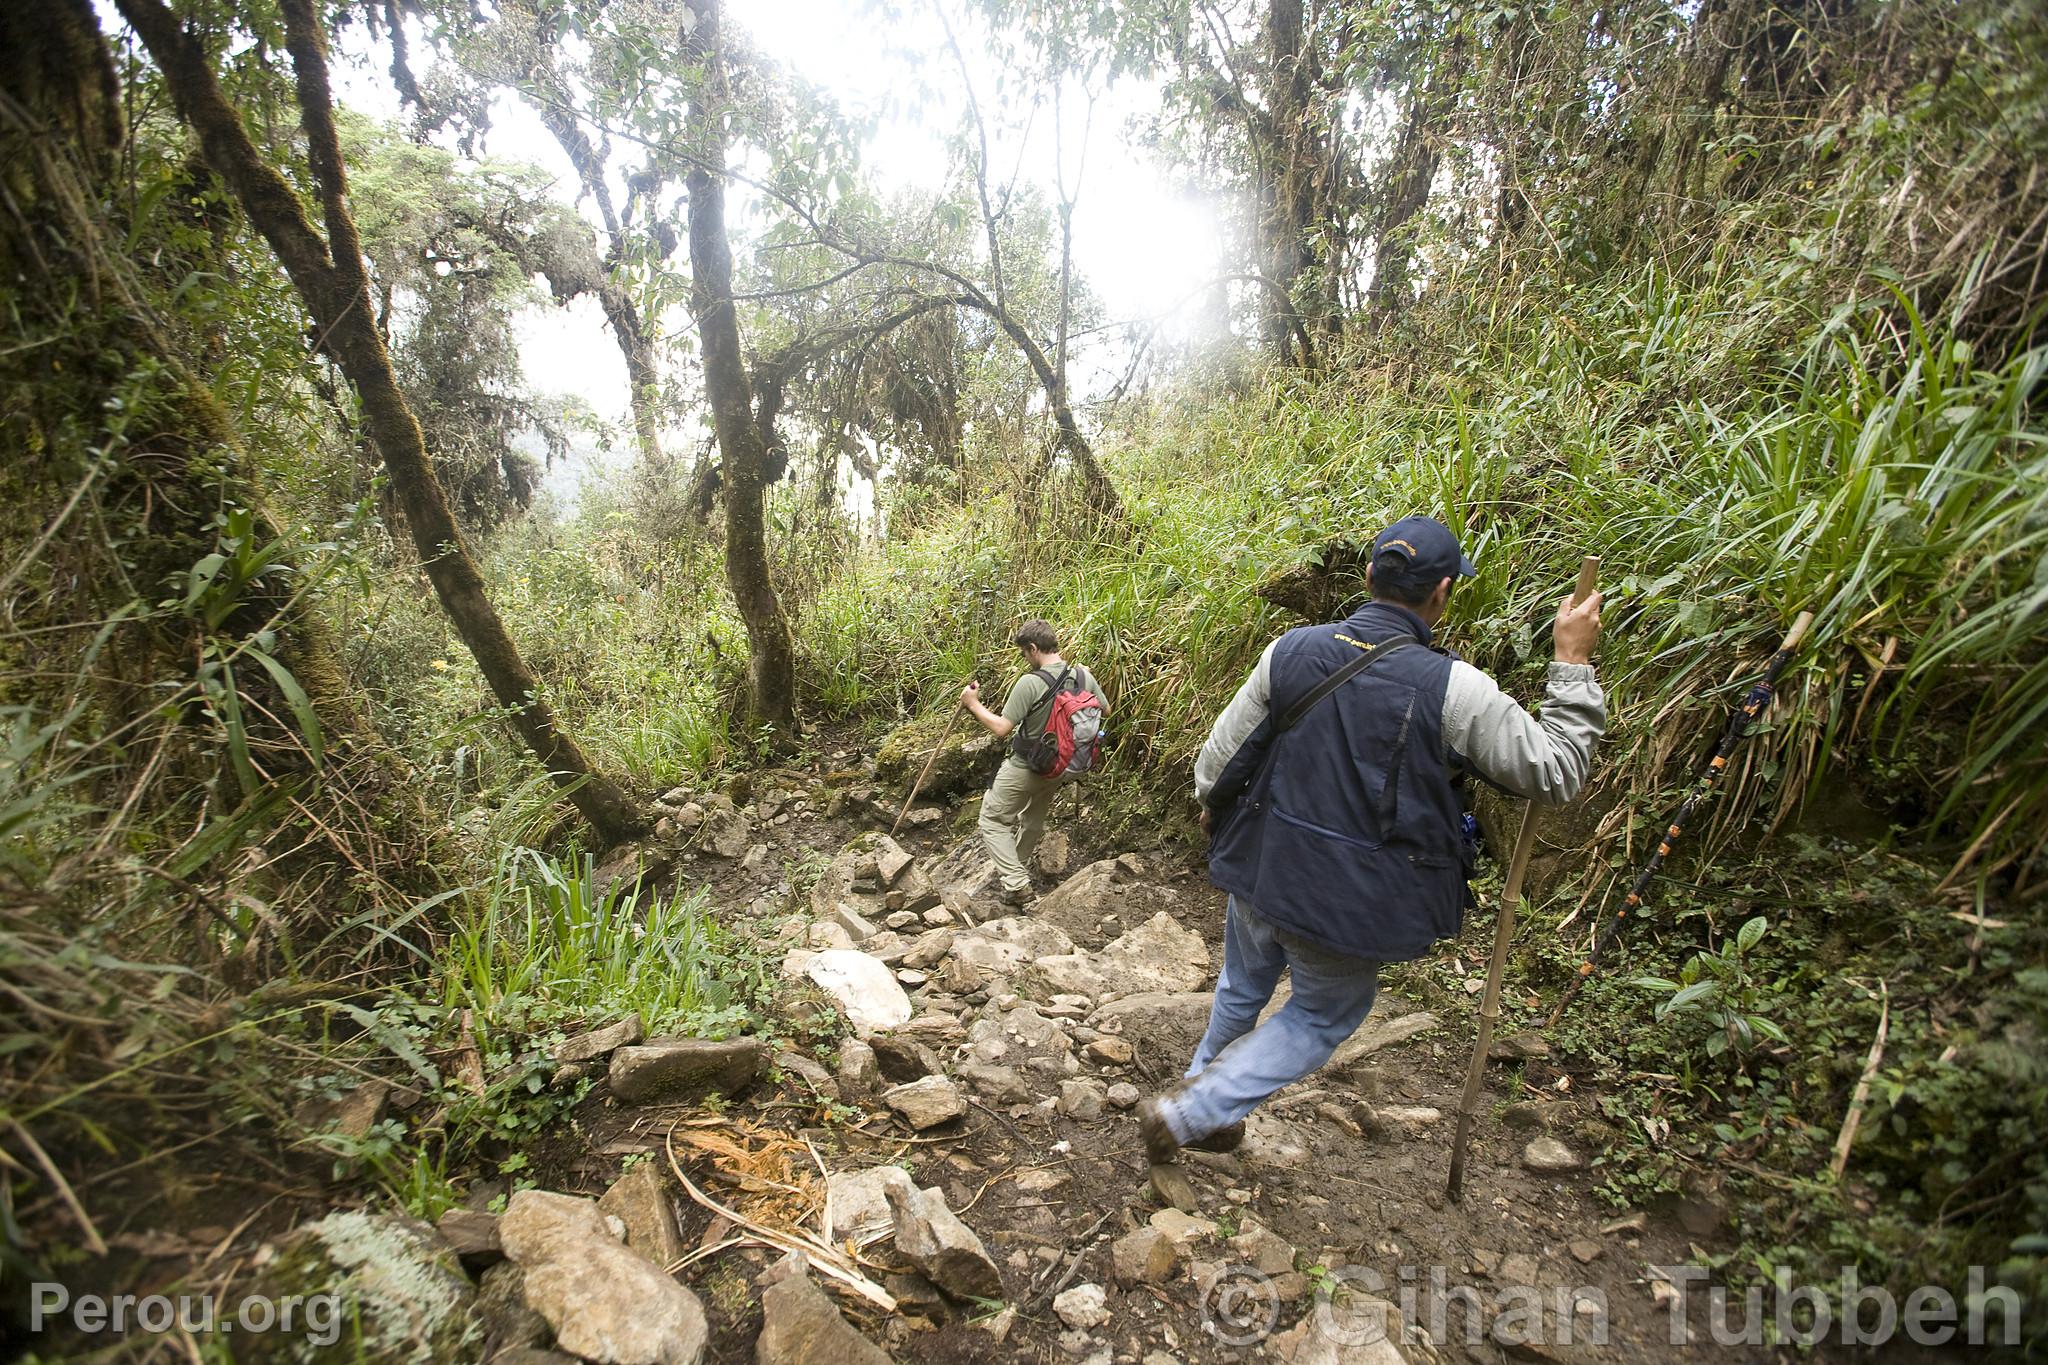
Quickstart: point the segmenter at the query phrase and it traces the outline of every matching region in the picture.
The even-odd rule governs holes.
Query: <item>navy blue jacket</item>
[[[1342,623],[1299,628],[1281,637],[1272,651],[1269,714],[1226,765],[1207,801],[1217,824],[1210,851],[1211,880],[1276,925],[1338,953],[1385,962],[1415,959],[1460,929],[1473,857],[1462,830],[1462,806],[1445,753],[1442,722],[1452,658],[1432,648],[1400,647],[1350,679],[1282,735],[1272,733],[1279,717],[1365,645],[1405,638],[1427,647],[1431,632],[1418,616],[1394,604],[1373,601]]]

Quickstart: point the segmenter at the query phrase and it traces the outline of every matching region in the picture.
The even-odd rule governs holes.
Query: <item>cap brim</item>
[[[1461,555],[1459,563],[1459,577],[1476,577],[1479,571],[1477,567],[1468,557]]]

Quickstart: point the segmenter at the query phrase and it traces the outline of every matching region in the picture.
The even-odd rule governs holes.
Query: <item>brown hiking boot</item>
[[[1150,1097],[1140,1102],[1137,1112],[1141,1135],[1149,1161],[1154,1165],[1170,1162],[1180,1146],[1166,1120],[1160,1097]]]
[[[1000,898],[1004,904],[1014,907],[1022,907],[1029,904],[1034,898],[1034,891],[1029,885],[1021,888],[1005,888],[1002,892]]]
[[[1240,1146],[1245,1136],[1245,1123],[1240,1120],[1185,1144],[1188,1149],[1220,1154],[1232,1152]]]

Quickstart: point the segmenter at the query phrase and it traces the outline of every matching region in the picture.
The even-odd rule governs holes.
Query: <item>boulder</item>
[[[911,1003],[887,964],[874,955],[848,949],[830,949],[816,954],[804,965],[803,974],[831,997],[857,1036],[865,1038],[875,1032],[896,1027],[911,1019]]]
[[[1213,1000],[1211,992],[1154,992],[1131,994],[1099,1006],[1089,1017],[1087,1023],[1105,1034],[1122,1038],[1147,1055],[1178,1057],[1191,1054],[1207,1027]]]
[[[395,1087],[380,1079],[369,1079],[357,1085],[338,1098],[312,1098],[301,1103],[294,1111],[294,1121],[310,1132],[328,1132],[355,1142],[361,1142],[386,1115]]]
[[[1107,1306],[1105,1289],[1099,1284],[1087,1283],[1067,1288],[1053,1299],[1053,1310],[1068,1328],[1075,1331],[1086,1331],[1100,1326],[1109,1321],[1111,1316]]]
[[[1120,1037],[1104,1036],[1092,1040],[1082,1048],[1083,1060],[1099,1065],[1112,1066],[1129,1066],[1134,1060],[1135,1055],[1132,1043]]]
[[[742,859],[751,845],[752,823],[749,816],[725,796],[714,794],[704,798],[705,813],[700,835],[702,846],[719,857],[730,859]]]
[[[1106,1097],[1106,1090],[1102,1083],[1091,1078],[1074,1078],[1060,1082],[1056,1108],[1062,1113],[1075,1120],[1092,1121],[1102,1118]]]
[[[574,1035],[566,1039],[553,1050],[550,1057],[558,1065],[592,1061],[608,1055],[619,1047],[638,1044],[645,1034],[639,1013],[633,1013],[609,1025]]]
[[[1268,1339],[1267,1351],[1289,1365],[1407,1365],[1411,1358],[1398,1344],[1405,1336],[1399,1309],[1389,1301],[1354,1291],[1336,1296],[1319,1296],[1315,1307],[1292,1328]]]
[[[1180,1259],[1180,1248],[1160,1230],[1148,1225],[1134,1230],[1115,1240],[1111,1248],[1113,1275],[1120,1284],[1160,1284],[1170,1279]]]
[[[1533,1173],[1567,1173],[1583,1169],[1586,1163],[1584,1158],[1556,1138],[1546,1135],[1535,1138],[1524,1147],[1522,1165]]]
[[[1156,992],[1188,992],[1209,978],[1209,952],[1203,940],[1162,911],[1095,953],[1059,954],[1039,957],[1018,973],[1020,982],[1049,993],[1084,995],[1093,998]]]
[[[1082,943],[1100,943],[1105,935],[1103,927],[1105,919],[1124,914],[1127,878],[1119,868],[1115,859],[1103,859],[1088,865],[1064,880],[1060,885],[1037,900],[1031,908],[1035,918],[1057,926]]]
[[[944,1066],[937,1053],[928,1045],[915,1038],[878,1033],[868,1040],[876,1054],[882,1077],[892,1083],[908,1083],[931,1075],[944,1075]]]
[[[502,1260],[481,1275],[473,1312],[483,1331],[484,1358],[494,1362],[505,1359],[509,1351],[542,1348],[551,1340],[551,1333],[545,1320],[527,1304],[524,1293],[524,1272],[517,1266]]]
[[[1071,862],[1070,837],[1063,831],[1050,831],[1043,836],[1034,853],[1034,860],[1040,872],[1051,877],[1063,877],[1067,872]]]
[[[474,1358],[482,1344],[483,1329],[472,1314],[476,1293],[453,1253],[430,1226],[409,1217],[348,1211],[331,1214],[290,1234],[256,1282],[257,1292],[275,1298],[313,1294],[337,1294],[349,1321],[360,1325],[362,1342],[376,1344],[376,1354],[360,1357],[369,1361],[450,1360]],[[280,1331],[237,1338],[236,1359],[263,1362],[297,1360],[302,1337]]]
[[[966,1101],[952,1081],[942,1076],[927,1076],[919,1080],[893,1087],[882,1094],[882,1103],[896,1113],[914,1130],[922,1130],[965,1115],[967,1107]]]
[[[787,1078],[793,1079],[802,1092],[827,1101],[838,1101],[841,1097],[841,1088],[832,1073],[815,1060],[796,1052],[779,1052],[773,1058],[775,1068]]]
[[[487,1212],[462,1208],[454,1208],[445,1211],[435,1225],[437,1232],[466,1268],[477,1271],[504,1260],[497,1217]]]
[[[1217,1235],[1218,1227],[1214,1221],[1193,1215],[1177,1207],[1166,1207],[1150,1215],[1148,1225],[1162,1233],[1178,1250],[1184,1252],[1197,1243]]]
[[[1228,1245],[1237,1255],[1264,1275],[1277,1275],[1294,1270],[1295,1248],[1279,1236],[1255,1221],[1246,1219],[1238,1234],[1229,1239]]]
[[[695,1294],[644,1257],[616,1241],[595,1201],[550,1192],[529,1190],[513,1194],[500,1226],[507,1257],[523,1270],[526,1301],[549,1323],[561,1350],[609,1365],[698,1365],[709,1336],[705,1314]]]
[[[763,1292],[760,1299],[763,1323],[753,1354],[758,1365],[890,1365],[890,1357],[853,1327],[821,1289],[803,1271],[800,1257],[795,1270]]]
[[[1363,1133],[1378,1136],[1417,1136],[1424,1130],[1440,1122],[1444,1116],[1441,1111],[1432,1107],[1410,1106],[1375,1106],[1364,1100],[1352,1107],[1349,1117]]]
[[[893,1184],[911,1184],[911,1177],[899,1166],[883,1165],[856,1171],[834,1173],[827,1179],[831,1237],[835,1244],[893,1227],[893,1218],[887,1198],[887,1189]]]
[[[1149,1169],[1149,1183],[1153,1192],[1164,1205],[1192,1214],[1199,1206],[1199,1196],[1185,1170],[1181,1165],[1169,1163],[1152,1163]]]
[[[883,786],[906,792],[929,758],[932,763],[919,794],[933,799],[972,792],[989,784],[1006,751],[991,735],[977,727],[954,727],[940,745],[941,733],[946,730],[948,717],[936,714],[909,722],[886,737],[875,754],[875,778]]]
[[[993,1104],[1014,1104],[1028,1102],[1033,1096],[1015,1067],[985,1063],[970,1058],[959,1063],[956,1068],[958,1076],[972,1089]]]
[[[768,1053],[761,1039],[746,1037],[724,1040],[667,1037],[647,1040],[644,1044],[619,1048],[613,1054],[608,1077],[613,1095],[624,1104],[680,1103],[714,1092],[731,1094],[745,1088],[759,1075]]]
[[[971,833],[925,869],[940,898],[950,905],[956,900],[965,903],[991,890],[996,882],[995,869],[978,834]]]
[[[1539,1033],[1528,1029],[1508,1036],[1494,1039],[1488,1048],[1488,1060],[1494,1062],[1511,1062],[1548,1059],[1551,1050],[1548,1041]]]
[[[1210,978],[1208,949],[1202,938],[1162,911],[1112,942],[1097,955],[1098,965],[1115,981],[1119,995],[1150,991],[1185,991],[1194,989]]]
[[[860,1102],[872,1096],[880,1086],[879,1060],[875,1052],[867,1043],[858,1039],[845,1039],[840,1042],[837,1078],[842,1097],[849,1102]]]
[[[919,1189],[911,1182],[887,1185],[886,1195],[891,1209],[897,1249],[941,1290],[957,1298],[1001,1299],[1003,1292],[1000,1271],[977,1236],[951,1211],[938,1189]]]
[[[966,1039],[973,1059],[984,1063],[1012,1065],[1025,1064],[1057,1074],[1065,1074],[1073,1042],[1054,1020],[1047,1018],[1030,1005],[1020,1005],[1003,1013],[987,1009],[967,1030]]]
[[[904,909],[924,914],[928,922],[942,901],[939,890],[922,867],[913,864],[902,876],[890,893],[901,898]]]
[[[885,835],[875,841],[873,856],[876,875],[884,887],[894,887],[903,874],[912,866],[914,859],[892,838]]]
[[[941,927],[928,929],[913,940],[901,959],[902,964],[908,968],[920,970],[929,969],[947,958],[954,948],[955,940],[954,931]]]
[[[1509,1126],[1525,1128],[1550,1129],[1568,1122],[1576,1112],[1576,1107],[1568,1102],[1536,1100],[1511,1103],[1501,1109],[1499,1117]]]
[[[851,906],[842,902],[834,911],[833,922],[845,930],[850,941],[856,945],[874,937],[878,932],[877,927]]]
[[[1040,957],[1073,954],[1076,946],[1064,931],[1032,918],[1008,917],[988,921],[971,930],[954,934],[951,944],[952,956],[975,966],[991,976],[1008,977]]]
[[[598,1202],[600,1212],[619,1219],[626,1227],[626,1244],[664,1269],[688,1252],[680,1233],[674,1206],[657,1168],[650,1162],[642,1162],[621,1176]]]

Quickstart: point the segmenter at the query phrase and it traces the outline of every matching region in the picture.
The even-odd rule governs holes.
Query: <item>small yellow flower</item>
[[[450,666],[445,659],[436,659],[430,661],[430,667],[440,671],[446,671]]]

